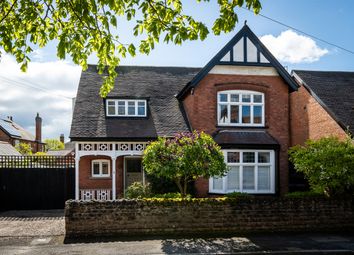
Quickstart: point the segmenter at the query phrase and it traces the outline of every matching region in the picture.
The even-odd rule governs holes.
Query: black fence
[[[52,209],[59,209],[64,208],[65,201],[69,199],[73,199],[75,195],[75,162],[74,157],[70,156],[0,156],[0,210],[13,210]]]

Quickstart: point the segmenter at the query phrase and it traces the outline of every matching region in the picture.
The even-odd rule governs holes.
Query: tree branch
[[[0,24],[5,20],[10,13],[14,7],[14,6],[17,2],[17,0],[15,0],[8,11],[0,21]]]

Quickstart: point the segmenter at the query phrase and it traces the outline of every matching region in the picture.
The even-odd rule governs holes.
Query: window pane
[[[118,115],[125,115],[125,101],[118,101]]]
[[[255,178],[254,171],[254,166],[244,166],[243,169],[243,189],[254,190],[255,187],[254,182],[254,176]]]
[[[115,106],[114,105],[112,106],[108,105],[108,115],[115,115],[116,114],[115,111]]]
[[[258,163],[269,163],[270,161],[270,153],[268,152],[259,152],[258,155]]]
[[[242,106],[242,123],[250,123],[250,106]]]
[[[259,166],[258,169],[258,189],[261,190],[270,190],[270,166]]]
[[[254,123],[262,123],[262,106],[254,106]]]
[[[130,173],[135,172],[142,172],[142,159],[140,158],[135,158],[137,159],[129,158],[131,159],[126,159],[126,171]]]
[[[251,95],[242,95],[242,102],[251,102]]]
[[[231,110],[231,117],[230,122],[233,123],[239,123],[239,106],[237,105],[232,105],[230,106]]]
[[[128,115],[135,115],[135,102],[128,102]]]
[[[109,171],[108,170],[108,163],[106,162],[102,162],[102,175],[108,175]]]
[[[253,102],[258,103],[262,103],[262,95],[254,95]]]
[[[222,123],[227,123],[228,121],[228,114],[227,105],[220,105],[220,118],[219,122]]]
[[[254,163],[255,161],[255,153],[253,152],[243,152],[243,162],[246,163]]]
[[[227,102],[228,101],[227,98],[227,94],[219,94],[219,102]]]
[[[240,161],[240,153],[238,152],[228,152],[227,155],[227,162],[230,163],[239,163]]]
[[[145,102],[139,101],[138,104],[139,108],[140,106],[145,107]]]
[[[231,102],[239,102],[239,95],[237,94],[231,94]]]
[[[139,105],[138,110],[138,115],[143,116],[145,115],[145,107],[140,107]]]
[[[99,162],[94,162],[93,165],[93,175],[99,175],[100,174],[99,167]]]
[[[237,166],[232,166],[234,167],[230,167],[230,171],[227,174],[228,178],[227,179],[227,189],[230,190],[238,190],[239,188],[239,167]]]
[[[213,181],[213,189],[216,190],[222,190],[223,188],[223,178],[215,178],[214,176]]]

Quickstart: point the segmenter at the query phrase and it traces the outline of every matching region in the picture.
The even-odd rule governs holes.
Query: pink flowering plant
[[[148,174],[166,178],[175,182],[179,189],[183,199],[187,194],[187,189],[188,183],[195,180],[200,177],[207,178],[213,176],[222,177],[227,171],[227,167],[224,161],[223,154],[220,147],[215,143],[211,136],[202,132],[193,131],[191,132],[180,133],[171,138],[163,138],[161,137],[156,141],[150,143],[144,152],[143,161],[144,169]]]

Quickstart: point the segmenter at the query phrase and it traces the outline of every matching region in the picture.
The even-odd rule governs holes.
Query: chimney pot
[[[64,143],[65,138],[64,140],[64,134],[61,134],[60,137],[60,142]]]

